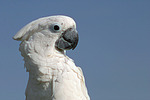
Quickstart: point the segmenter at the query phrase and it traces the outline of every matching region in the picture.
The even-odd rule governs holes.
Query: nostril
[[[69,28],[69,30],[72,30],[74,28]]]

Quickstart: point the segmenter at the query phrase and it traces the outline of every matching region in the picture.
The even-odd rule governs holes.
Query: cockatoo
[[[55,15],[57,16],[52,16],[41,18],[38,19],[28,24],[19,31],[19,32],[12,38],[21,42],[19,50],[20,50],[21,54],[24,58],[24,62],[25,62],[24,66],[26,67],[27,72],[29,72],[29,78],[25,94],[26,96],[26,100],[90,100],[85,83],[85,81],[81,68],[75,65],[73,60],[66,55],[65,51],[68,50],[73,49],[77,46],[78,40],[78,34],[76,29],[76,25],[75,21],[71,18],[67,16],[59,15]]]

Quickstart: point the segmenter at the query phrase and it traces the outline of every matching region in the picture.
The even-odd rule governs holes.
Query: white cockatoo
[[[38,19],[28,24],[19,31],[19,32],[12,38],[21,42],[19,50],[20,50],[21,54],[24,58],[25,63],[24,65],[26,68],[27,72],[29,72],[29,78],[26,90],[26,100],[90,100],[85,83],[84,77],[81,68],[76,66],[73,61],[73,60],[66,56],[65,51],[70,49],[74,49],[77,45],[78,41],[78,34],[76,30],[76,24],[74,20],[67,16],[58,15],[54,16],[51,16]]]

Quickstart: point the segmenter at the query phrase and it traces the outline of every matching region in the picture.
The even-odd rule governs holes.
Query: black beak
[[[58,40],[56,41],[56,45],[55,45],[58,49],[65,50],[70,50],[70,49],[74,50],[78,43],[78,38],[79,40],[78,34],[76,30],[77,29],[71,28],[68,29],[63,33],[62,34]]]

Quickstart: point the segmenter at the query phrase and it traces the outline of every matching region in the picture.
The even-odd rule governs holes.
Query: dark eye
[[[60,30],[60,27],[58,25],[54,25],[53,29],[54,27],[54,31],[55,29],[56,31]]]
[[[56,33],[60,33],[62,28],[61,26],[63,26],[58,23],[53,23],[55,24],[50,25],[49,30],[52,32]]]

